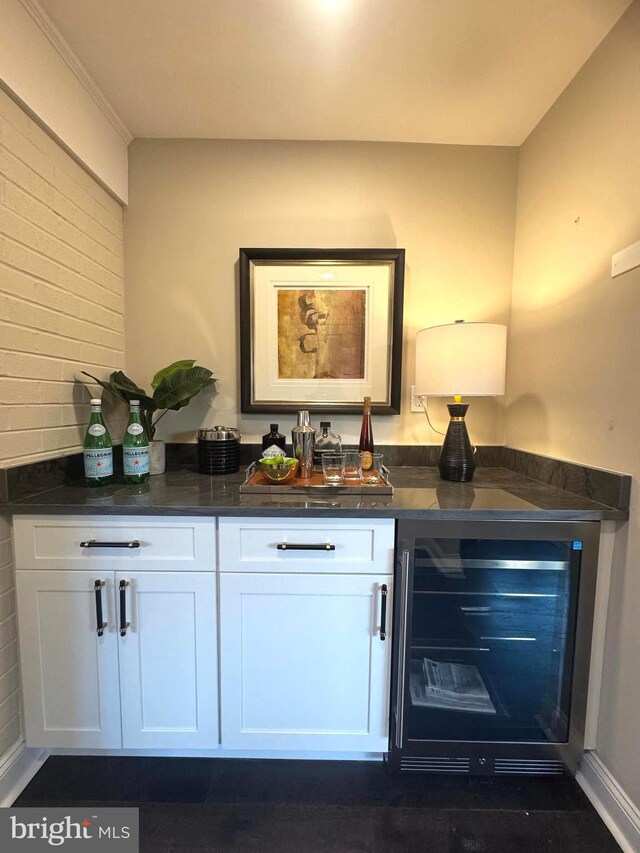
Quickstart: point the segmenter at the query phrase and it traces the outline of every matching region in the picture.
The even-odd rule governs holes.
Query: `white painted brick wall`
[[[89,389],[80,381],[81,369],[103,378],[124,365],[122,208],[0,90],[0,468],[79,451],[89,417]],[[22,738],[15,615],[11,531],[9,520],[0,516],[0,758]],[[113,437],[118,440],[125,424],[121,420],[109,423]]]
[[[88,393],[79,380],[82,368],[103,378],[124,363],[122,208],[2,92],[0,95],[0,464],[14,464],[78,450],[88,415]],[[113,424],[115,437],[123,424]]]

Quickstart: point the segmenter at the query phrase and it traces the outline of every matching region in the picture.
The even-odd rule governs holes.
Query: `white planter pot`
[[[164,473],[165,469],[165,442],[161,440],[152,440],[149,445],[150,453],[150,474],[155,475]]]

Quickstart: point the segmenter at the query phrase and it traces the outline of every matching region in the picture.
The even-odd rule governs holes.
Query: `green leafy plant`
[[[158,422],[169,411],[176,411],[184,407],[202,390],[216,381],[209,369],[195,365],[195,360],[180,360],[158,371],[151,382],[152,394],[148,394],[121,371],[114,371],[110,376],[108,381],[101,380],[85,371],[81,371],[107,391],[128,405],[132,399],[139,399],[141,420],[149,440],[153,440]]]

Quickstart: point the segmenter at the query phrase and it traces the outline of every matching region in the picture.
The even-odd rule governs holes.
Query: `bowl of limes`
[[[275,484],[282,484],[292,480],[295,476],[297,469],[297,459],[283,456],[277,456],[269,458],[262,458],[260,461],[260,469],[271,482]]]

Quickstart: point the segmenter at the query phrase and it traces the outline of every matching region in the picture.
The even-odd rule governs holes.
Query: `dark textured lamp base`
[[[454,464],[448,465],[439,462],[438,467],[440,473],[441,479],[448,481],[459,482],[471,482],[475,471],[475,466],[461,465]]]
[[[470,482],[473,478],[475,468],[474,451],[469,439],[464,418],[468,408],[468,404],[453,403],[447,405],[451,419],[442,448],[438,465],[440,475],[443,480],[458,482]]]

